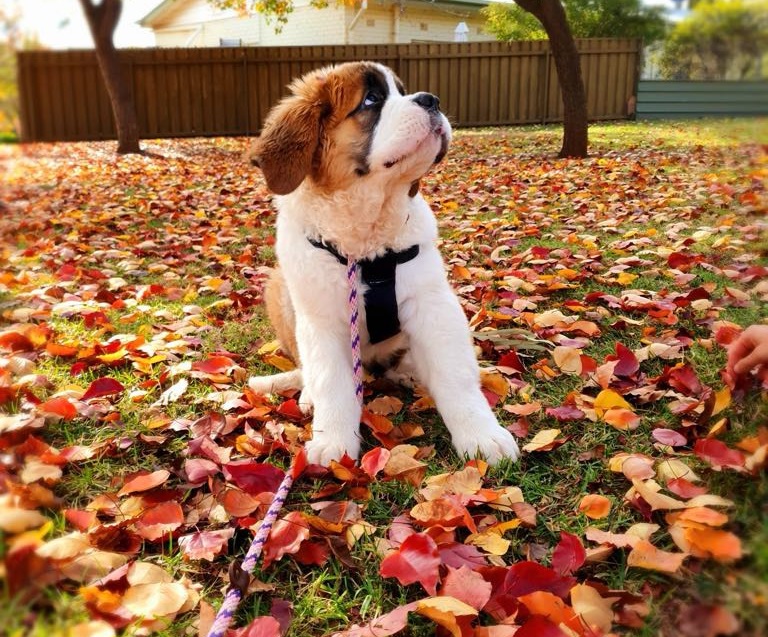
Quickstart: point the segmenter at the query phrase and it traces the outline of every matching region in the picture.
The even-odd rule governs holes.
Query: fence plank
[[[522,42],[432,43],[378,45],[282,47],[234,47],[178,49],[135,49],[120,51],[121,60],[132,89],[142,138],[210,135],[250,135],[257,132],[269,110],[287,91],[286,87],[295,77],[320,66],[343,61],[370,59],[391,65],[411,91],[424,90],[437,94],[447,115],[455,126],[501,125],[561,121],[562,106],[556,73],[547,41]],[[22,137],[23,141],[93,140],[115,138],[110,104],[92,50],[77,51],[23,51],[18,54]],[[637,87],[640,41],[635,39],[578,40],[591,119],[626,119],[626,103]]]

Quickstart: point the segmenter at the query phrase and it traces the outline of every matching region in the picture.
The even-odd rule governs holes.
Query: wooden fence
[[[456,126],[479,126],[553,122],[562,120],[562,107],[556,73],[547,41],[291,47],[266,47],[120,50],[121,61],[131,84],[142,138],[247,135],[257,132],[269,108],[286,92],[286,85],[296,76],[327,63],[364,59],[378,60],[392,67],[411,91],[424,90],[437,94],[447,115]],[[22,141],[63,141],[115,139],[112,113],[93,50],[71,51],[23,51],[18,56]],[[578,39],[591,120],[627,118],[627,101],[636,93],[641,41],[634,39]]]
[[[638,119],[686,119],[702,117],[743,116],[768,115],[768,81],[681,81],[641,80],[638,87],[637,115]]]

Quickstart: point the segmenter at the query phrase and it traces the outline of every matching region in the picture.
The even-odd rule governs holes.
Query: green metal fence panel
[[[768,115],[768,81],[681,81],[641,80],[638,84],[637,107],[637,119],[661,119],[665,118],[678,119],[707,117]]]

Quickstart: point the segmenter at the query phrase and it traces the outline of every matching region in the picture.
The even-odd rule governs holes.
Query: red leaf
[[[372,478],[385,467],[391,456],[391,452],[383,447],[376,447],[365,454],[361,459],[360,464],[363,470]]]
[[[289,419],[298,421],[303,419],[304,415],[299,407],[298,402],[294,399],[283,401],[275,411],[282,416]]]
[[[492,587],[491,583],[486,581],[480,574],[463,565],[460,569],[449,569],[440,592],[441,596],[450,596],[466,603],[479,611],[483,608],[490,598]]]
[[[564,599],[576,581],[574,578],[559,575],[552,569],[530,561],[522,561],[509,567],[504,583],[504,592],[516,597],[540,590],[548,591]]]
[[[473,570],[488,564],[485,556],[477,547],[456,542],[446,544],[439,545],[439,554],[441,563],[449,567],[458,568],[465,566]]]
[[[553,553],[551,564],[552,569],[560,575],[570,575],[579,569],[584,563],[586,559],[586,552],[578,537],[572,534],[561,531],[560,540]]]
[[[652,436],[654,439],[662,444],[672,447],[687,445],[687,439],[680,433],[674,430],[663,428],[657,428],[652,431]]]
[[[745,461],[745,457],[739,450],[731,449],[721,441],[714,439],[699,439],[694,446],[694,452],[698,457],[712,465],[715,470],[719,470],[723,467],[733,468],[738,470],[743,469]]]
[[[181,506],[176,502],[169,501],[160,504],[145,512],[135,524],[137,533],[145,539],[152,541],[158,540],[171,533],[184,523],[184,515]]]
[[[606,358],[607,361],[616,360],[617,363],[614,369],[614,374],[618,376],[633,376],[639,369],[639,363],[634,353],[620,342],[616,342],[616,357],[611,356]]]
[[[533,615],[525,623],[522,627],[515,632],[515,637],[568,637],[557,625],[540,615]]]
[[[270,615],[277,620],[280,626],[281,636],[288,632],[293,615],[293,604],[286,600],[279,598],[272,599],[270,610]]]
[[[263,564],[265,568],[271,563],[280,559],[287,554],[295,554],[299,549],[301,545],[310,535],[309,525],[302,513],[298,511],[292,511],[275,523],[264,547]]]
[[[320,566],[326,563],[330,555],[330,549],[328,544],[310,540],[302,542],[295,556],[296,561],[305,565],[315,565]]]
[[[93,381],[80,399],[86,401],[84,400],[112,395],[122,392],[125,388],[121,383],[114,379],[109,377],[103,377]]]
[[[700,495],[706,494],[709,490],[705,487],[696,485],[686,479],[681,477],[669,481],[666,486],[669,491],[683,498],[688,499]]]
[[[405,539],[398,550],[384,558],[380,567],[380,576],[385,577],[396,577],[401,584],[406,585],[419,582],[430,595],[435,595],[440,561],[438,549],[434,540],[428,535],[424,533],[414,533]]]
[[[218,356],[211,356],[205,360],[192,363],[191,369],[197,371],[207,374],[227,374],[233,369],[238,367],[237,363],[227,356],[220,355]]]
[[[249,625],[241,629],[231,632],[232,637],[281,637],[282,634],[279,622],[274,618],[270,616],[261,616],[255,618]]]
[[[525,369],[517,354],[514,350],[510,350],[499,358],[496,364],[499,367],[505,367],[513,369],[518,372],[523,373]]]
[[[57,415],[66,420],[69,420],[77,416],[77,408],[66,398],[61,396],[50,399],[38,406],[38,411]]]
[[[151,473],[142,471],[130,478],[118,492],[118,496],[121,496],[137,492],[145,491],[154,488],[163,484],[168,480],[170,473],[166,470],[159,470]]]
[[[545,412],[547,415],[555,417],[559,421],[565,421],[583,419],[586,413],[575,407],[570,405],[561,405],[563,406],[546,408]]]
[[[264,492],[276,492],[284,476],[284,472],[268,463],[259,463],[249,459],[230,462],[223,465],[222,469],[227,480],[235,484],[248,494],[256,496]]]
[[[699,397],[702,393],[704,388],[702,384],[694,371],[688,364],[670,370],[668,381],[670,387],[676,389],[687,396]]]
[[[178,539],[178,543],[186,560],[191,559],[198,560],[202,559],[211,561],[225,549],[229,539],[234,535],[234,528],[230,528],[213,531],[202,531],[183,536]]]
[[[219,469],[218,465],[211,460],[199,458],[190,458],[185,461],[184,470],[188,481],[193,484],[200,484],[206,481],[207,478],[218,473]]]

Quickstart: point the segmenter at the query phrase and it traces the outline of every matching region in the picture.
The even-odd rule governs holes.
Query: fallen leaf
[[[678,572],[687,556],[687,553],[674,553],[658,549],[649,542],[645,540],[640,540],[633,547],[627,557],[627,565],[633,567],[640,568],[668,573],[674,573]]]
[[[611,507],[611,500],[604,496],[597,494],[586,494],[581,500],[577,509],[591,519],[603,519],[609,515]]]
[[[436,585],[439,579],[438,570],[440,563],[440,559],[437,546],[432,538],[424,533],[414,533],[406,538],[397,550],[385,557],[380,566],[379,572],[382,577],[395,577],[401,584],[406,585],[419,582],[430,595],[436,595]]]

